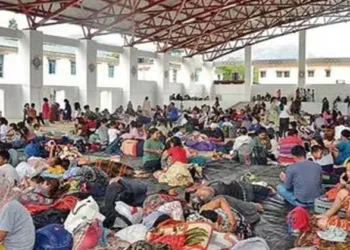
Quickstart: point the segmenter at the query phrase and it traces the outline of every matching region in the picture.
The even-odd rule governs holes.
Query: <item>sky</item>
[[[307,55],[315,57],[350,57],[350,23],[343,23],[307,30]],[[253,52],[259,50],[272,49],[281,46],[283,47],[288,46],[297,48],[298,44],[298,35],[295,33],[288,35],[273,39],[257,44],[253,46]],[[66,37],[75,38],[83,38],[81,27],[73,25],[64,24],[62,25],[57,25],[44,27],[39,29],[46,34],[61,36],[63,33]],[[0,11],[0,27],[8,27],[8,21],[13,18],[17,21],[20,30],[28,27],[26,19],[24,15],[5,11]],[[114,45],[123,46],[123,39],[120,35],[114,34],[116,35],[108,35],[95,38],[98,42]],[[137,48],[149,51],[155,51],[156,47],[155,44],[149,44],[138,45]],[[244,51],[239,51],[229,56],[242,55]]]

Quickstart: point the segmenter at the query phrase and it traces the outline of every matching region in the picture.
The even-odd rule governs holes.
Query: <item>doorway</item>
[[[112,92],[110,91],[102,91],[100,94],[100,109],[101,111],[105,109],[106,109],[110,112],[112,112]]]

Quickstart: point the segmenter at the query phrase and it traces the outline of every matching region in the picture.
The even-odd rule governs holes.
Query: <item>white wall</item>
[[[185,94],[187,94],[192,97],[192,96],[201,97],[203,98],[205,94],[205,86],[202,84],[197,83],[193,83],[189,85],[188,84],[187,90],[186,88]]]
[[[343,101],[347,95],[350,95],[350,84],[319,84],[321,85],[315,84],[308,84],[304,87],[306,88],[315,89],[315,101],[321,102],[324,97],[328,97],[326,98],[331,102],[336,99],[337,96],[340,96]]]
[[[108,63],[99,63],[97,66],[97,86],[100,87],[120,87],[121,85],[120,81],[119,81],[121,74],[120,70],[121,70],[119,66],[115,65],[114,68],[114,77],[112,78],[109,77],[109,67]]]
[[[262,84],[296,84],[298,80],[298,71],[297,67],[277,67],[273,68],[267,67],[268,68],[259,67],[259,83]],[[276,71],[280,71],[284,72],[285,71],[289,71],[290,73],[290,77],[284,77],[283,73],[281,78],[277,78],[276,73]],[[266,77],[260,78],[260,74],[261,70],[266,72]]]
[[[239,102],[245,101],[246,94],[245,91],[245,85],[243,84],[239,84],[233,85],[235,84],[231,84],[229,85],[214,85],[214,89],[215,95],[213,96],[219,97],[221,106],[224,108],[228,108],[231,107]]]
[[[135,110],[138,105],[142,105],[145,97],[148,96],[152,106],[155,106],[157,98],[156,93],[156,91],[157,85],[155,81],[138,81],[134,83],[133,82],[131,89],[131,100]]]
[[[281,89],[281,95],[289,98],[293,96],[294,96],[297,85],[295,84],[283,84],[285,85],[277,84],[253,84],[252,87],[251,94],[252,96],[261,95],[265,96],[267,92],[271,94],[273,96],[275,95],[277,90],[280,89]]]
[[[71,75],[71,63],[70,59],[66,58],[62,58],[56,59],[56,74],[49,74],[48,58],[44,56],[43,63],[44,77],[44,81],[43,85],[52,86],[78,86],[78,83],[79,84],[77,75]],[[78,66],[77,69],[78,71]]]
[[[164,87],[164,94],[165,98],[164,99],[165,101],[169,100],[169,96],[173,94],[177,95],[178,94],[183,95],[184,91],[184,85],[181,83],[170,83],[165,86]]]
[[[22,118],[22,112],[24,104],[21,100],[23,100],[23,90],[21,85],[9,84],[0,84],[0,89],[4,91],[4,114],[5,112],[7,118],[10,119],[15,119]]]
[[[101,105],[102,101],[100,100],[101,94],[101,92],[106,91],[111,93],[112,101],[111,110],[108,111],[113,112],[114,112],[116,108],[117,108],[121,105],[123,105],[123,90],[120,88],[115,88],[99,87],[98,90],[99,91],[98,98],[99,99],[98,101],[100,109],[102,109]]]
[[[21,84],[21,74],[18,73],[22,70],[17,66],[19,65],[17,53],[10,53],[8,54],[4,54],[4,64],[3,75],[2,79],[0,76],[0,84]]]

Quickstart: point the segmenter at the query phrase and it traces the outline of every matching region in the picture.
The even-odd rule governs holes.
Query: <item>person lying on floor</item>
[[[345,165],[346,167],[346,172],[340,178],[340,182],[337,187],[337,192],[336,197],[331,207],[326,213],[319,215],[314,216],[318,219],[317,224],[320,229],[325,230],[331,226],[335,226],[339,228],[343,229],[348,232],[350,232],[350,192],[349,188],[350,180],[350,161],[347,161]],[[338,213],[341,209],[346,211],[346,218],[339,218]]]
[[[251,184],[247,182],[235,180],[229,182],[219,181],[215,181],[211,182],[204,186],[202,186],[197,189],[195,194],[198,199],[206,202],[213,199],[216,196],[220,195],[224,195],[232,197],[243,201],[260,203],[271,195],[275,195],[275,190],[271,187],[263,187],[265,186]],[[262,206],[258,209],[262,210]]]
[[[147,186],[142,182],[134,179],[119,177],[115,178],[111,179],[110,183],[107,188],[104,198],[104,205],[101,209],[101,213],[106,216],[106,219],[103,223],[105,227],[109,228],[113,227],[116,218],[121,216],[115,209],[115,202],[120,201],[125,203],[130,206],[137,206],[141,207],[147,196]],[[126,224],[129,223],[125,220]]]
[[[287,167],[286,173],[282,172],[281,171],[280,178],[283,183],[277,186],[277,193],[289,203],[294,206],[301,206],[306,207],[313,206],[314,200],[320,196],[322,192],[322,169],[320,165],[314,162],[308,161],[306,158],[306,152],[303,146],[298,145],[293,147],[291,152],[293,156],[295,163]]]
[[[17,199],[17,192],[13,190],[12,185],[6,178],[0,177],[0,249],[15,250],[32,250],[34,245],[35,239],[35,231],[34,224],[32,218],[28,212],[24,207]]]

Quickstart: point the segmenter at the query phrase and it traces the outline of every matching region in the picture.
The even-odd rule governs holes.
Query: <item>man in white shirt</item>
[[[20,181],[20,178],[17,172],[13,166],[8,163],[10,159],[10,154],[5,150],[1,150],[0,153],[0,176],[4,177],[5,178],[14,186],[18,185]]]
[[[233,146],[233,152],[239,150],[240,147],[245,144],[249,144],[250,143],[252,139],[251,137],[247,135],[248,133],[247,129],[244,127],[243,126],[240,130],[240,133],[241,135],[237,137]]]

